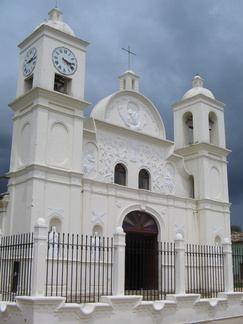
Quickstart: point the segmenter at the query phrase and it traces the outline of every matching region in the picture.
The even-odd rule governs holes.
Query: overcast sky
[[[243,107],[243,0],[77,0],[57,0],[58,6],[64,13],[63,21],[72,28],[76,36],[90,43],[87,53],[85,101],[93,103],[86,113],[87,118],[91,109],[100,99],[118,90],[119,85],[118,76],[124,73],[128,66],[127,54],[121,49],[130,46],[136,56],[131,55],[131,68],[140,78],[140,91],[152,101],[160,112],[166,128],[167,139],[173,140],[173,118],[171,104],[178,102],[186,91],[191,88],[191,80],[198,73],[204,80],[204,86],[212,91],[216,99],[226,104],[225,115],[227,148],[233,151],[228,158],[228,173],[232,224],[243,226],[243,127],[242,123]],[[7,104],[15,99],[19,56],[18,44],[24,39],[41,23],[48,18],[48,13],[56,4],[56,0],[0,0],[1,17],[0,22],[0,67],[1,71],[0,86],[0,176],[5,175],[9,168],[13,114]],[[0,180],[0,192],[7,191],[6,180]]]

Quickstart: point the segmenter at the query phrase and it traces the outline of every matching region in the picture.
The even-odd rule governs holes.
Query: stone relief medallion
[[[151,135],[151,131],[154,136],[159,136],[159,131],[156,119],[153,115],[149,107],[148,107],[141,101],[133,97],[127,96],[122,96],[111,101],[111,103],[107,106],[105,114],[105,120],[124,127],[124,126],[132,130],[137,131],[142,131]]]
[[[148,120],[148,115],[142,111],[138,103],[139,102],[133,101],[135,100],[130,100],[124,105],[119,106],[118,109],[119,110],[119,114],[125,125],[129,128],[133,130],[138,131],[142,130],[147,124]]]

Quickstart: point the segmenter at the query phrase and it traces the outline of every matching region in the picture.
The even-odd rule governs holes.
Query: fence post
[[[184,239],[181,233],[177,233],[176,235],[175,242],[175,293],[178,294],[185,294],[185,248],[185,244]]]
[[[44,296],[45,290],[46,259],[47,251],[47,226],[44,219],[43,218],[39,218],[34,226],[34,245],[33,262],[32,285],[32,296]]]
[[[113,280],[113,295],[124,295],[125,277],[125,237],[126,235],[123,230],[122,227],[117,227],[115,232],[114,235],[114,240],[113,244],[114,248],[114,255]]]
[[[223,245],[224,264],[224,277],[225,291],[228,292],[233,292],[234,287],[233,280],[233,274],[232,265],[233,267],[232,260],[232,249],[230,240],[227,238],[226,237],[223,241],[222,245]]]

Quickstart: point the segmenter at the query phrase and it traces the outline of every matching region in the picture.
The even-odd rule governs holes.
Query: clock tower
[[[54,90],[71,96],[78,99],[83,100],[84,96],[85,67],[86,49],[88,43],[75,37],[74,33],[69,26],[62,22],[62,13],[58,8],[54,8],[49,13],[49,20],[35,29],[33,33],[19,44],[20,52],[20,61],[18,81],[17,92],[17,97],[21,96],[34,87],[39,87],[47,89],[51,91]]]
[[[33,226],[38,218],[44,218],[49,226],[56,226],[59,232],[63,230],[74,233],[81,231],[81,223],[79,217],[73,217],[81,214],[80,193],[81,193],[82,165],[83,112],[89,105],[84,99],[85,68],[86,48],[88,43],[75,37],[74,33],[70,27],[62,21],[62,13],[57,7],[49,11],[49,19],[38,27],[19,45],[20,51],[20,59],[16,100],[11,103],[10,107],[14,111],[12,149],[9,176],[9,188],[10,198],[5,226],[6,234],[33,231]]]

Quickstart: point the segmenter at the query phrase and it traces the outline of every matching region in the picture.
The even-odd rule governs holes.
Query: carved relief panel
[[[97,176],[97,180],[106,183],[114,183],[114,168],[117,163],[121,163],[127,166],[129,173],[131,168],[138,176],[140,169],[147,169],[151,178],[151,191],[167,194],[173,194],[175,190],[175,173],[173,165],[166,162],[164,157],[165,153],[163,148],[152,144],[145,143],[136,139],[132,139],[125,135],[115,135],[114,133],[106,131],[99,131],[97,135],[97,151],[96,146],[91,143],[86,144],[84,152],[84,172],[86,177],[90,178],[95,175]]]
[[[86,176],[90,178],[96,176],[97,170],[97,165],[98,153],[96,145],[95,145],[92,143],[86,143],[84,150],[84,151],[83,170],[85,175]]]

